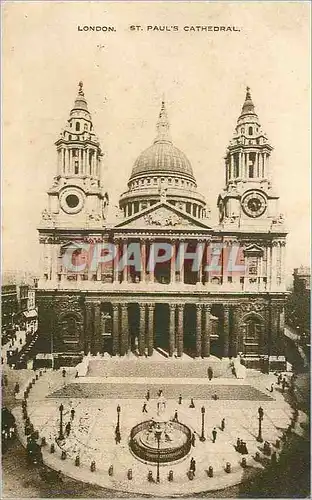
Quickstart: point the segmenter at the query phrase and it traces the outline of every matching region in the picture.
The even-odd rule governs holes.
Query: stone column
[[[113,283],[119,283],[119,266],[120,260],[121,246],[119,240],[114,240],[113,243],[116,247],[116,254],[115,258],[113,262]]]
[[[84,339],[84,353],[87,355],[91,350],[91,341],[93,333],[93,307],[92,303],[86,301],[85,306],[85,325],[84,332],[85,330]]]
[[[83,169],[83,150],[81,149],[79,149],[79,174],[82,175],[84,174]]]
[[[127,304],[121,303],[120,324],[121,336],[120,355],[124,355],[128,352],[129,348],[129,342],[128,335],[129,337],[128,319],[128,315]]]
[[[96,354],[101,352],[102,345],[102,341],[101,320],[101,309],[100,311],[101,302],[98,302],[94,304],[94,335],[93,350],[94,350],[93,354],[97,355]]]
[[[229,319],[229,308],[228,304],[223,306],[224,315],[223,330],[224,328],[223,337],[223,342],[224,340],[223,349],[223,356],[228,358],[229,354],[229,326],[230,328]]]
[[[170,282],[171,284],[175,283],[176,279],[176,267],[175,263],[176,255],[176,242],[175,240],[171,240],[172,250],[172,254],[170,264]]]
[[[200,304],[196,304],[196,357],[200,357],[201,356],[202,336],[202,305]]]
[[[209,247],[210,242],[208,241],[206,241],[206,246],[204,254],[204,276],[205,285],[208,286],[209,284],[209,278],[210,278],[208,270],[205,270],[209,266],[210,262],[208,262],[208,258],[211,258],[209,251],[210,250]]]
[[[146,280],[146,240],[144,239],[142,240],[141,241],[141,282],[145,282]]]
[[[239,152],[239,164],[238,177],[241,177],[241,173],[243,168],[243,152],[241,152],[243,151]]]
[[[232,179],[234,176],[234,158],[233,153],[230,158],[230,162],[229,175],[229,179]]]
[[[125,239],[123,239],[123,253],[122,257],[123,261],[123,276],[122,281],[124,282],[128,282],[128,266],[126,265],[127,255],[127,240]]]
[[[281,285],[283,288],[284,290],[285,286],[285,241],[281,241],[280,256],[280,269],[281,281]]]
[[[202,343],[203,351],[203,357],[207,357],[210,356],[210,344],[211,324],[210,317],[211,309],[211,305],[209,304],[204,304],[205,316],[204,328],[203,333],[203,345]]]
[[[139,304],[140,315],[139,332],[139,353],[141,356],[145,354],[145,345],[146,315],[146,304]]]
[[[178,304],[177,306],[178,310],[177,329],[177,357],[181,357],[183,353],[183,344],[184,324],[184,320],[183,316],[184,310],[184,304]]]
[[[112,326],[113,330],[112,337],[112,351],[113,355],[119,354],[120,353],[119,344],[119,304],[112,304],[112,309],[113,313],[112,318]]]
[[[183,252],[183,256],[182,260],[181,257],[179,262],[180,278],[180,282],[183,283],[184,283],[184,279],[185,275],[184,270],[185,272],[184,263],[184,254]],[[185,245],[185,240],[180,240],[180,244]],[[179,255],[180,253],[180,248],[179,250]]]
[[[86,148],[83,152],[84,162],[84,173],[85,175],[89,175],[88,166],[87,150]]]
[[[201,284],[203,284],[203,265],[205,250],[205,248],[204,248],[201,261],[200,260],[198,275],[198,282]],[[198,240],[198,242],[201,246],[202,245],[204,244],[202,240]]]
[[[237,357],[238,349],[239,326],[239,315],[238,317],[239,312],[238,307],[234,306],[233,308],[232,306],[232,320],[233,318],[232,325],[231,337],[230,348],[230,355],[233,357]]]
[[[148,355],[152,356],[153,352],[154,342],[154,317],[155,305],[153,302],[152,304],[148,304],[148,322],[147,335]]]
[[[154,264],[154,255],[151,259],[151,254],[153,242],[154,240],[150,239],[152,240],[149,240],[149,258],[148,260],[151,264],[152,269],[149,270],[149,281],[150,283],[154,283],[155,277],[155,272],[154,274],[155,269]]]
[[[174,304],[169,304],[170,317],[169,322],[169,356],[172,357],[174,352],[175,344],[175,309],[176,305]]]
[[[274,241],[272,245],[272,255],[271,268],[272,272],[271,277],[271,289],[274,291],[276,289],[277,285],[277,260],[278,242],[276,241]]]

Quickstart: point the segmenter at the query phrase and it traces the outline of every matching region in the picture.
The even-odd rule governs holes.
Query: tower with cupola
[[[235,133],[227,149],[225,159],[225,188],[218,198],[219,220],[222,227],[239,228],[243,230],[269,231],[272,225],[282,221],[282,217],[278,212],[278,197],[273,188],[272,181],[270,158],[273,149],[261,127],[251,96],[250,88],[247,87],[245,100],[235,128]]]
[[[92,119],[83,90],[83,83],[80,81],[78,94],[69,115],[66,125],[55,144],[57,153],[57,170],[52,187],[48,191],[48,208],[42,213],[42,225],[58,228],[76,228],[95,225],[103,227],[108,203],[108,195],[104,192],[101,180],[102,151],[97,137],[94,131]]]

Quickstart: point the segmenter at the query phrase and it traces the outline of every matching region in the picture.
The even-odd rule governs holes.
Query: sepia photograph
[[[309,2],[195,1],[9,1],[2,2],[2,166],[1,291],[2,473],[1,498],[310,498],[310,365],[311,85],[311,6]]]

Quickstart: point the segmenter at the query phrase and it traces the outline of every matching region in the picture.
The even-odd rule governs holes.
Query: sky
[[[191,162],[200,192],[205,196],[212,213],[212,222],[217,221],[216,203],[218,194],[225,184],[224,156],[244,100],[246,85],[250,86],[253,100],[262,126],[274,148],[271,163],[274,187],[280,197],[280,212],[285,214],[289,235],[287,240],[286,269],[289,276],[293,268],[310,263],[310,6],[307,2],[67,2],[7,2],[2,5],[3,34],[2,63],[3,76],[2,95],[3,112],[2,133],[3,148],[2,161],[2,233],[3,270],[21,270],[38,273],[39,249],[37,228],[43,210],[47,205],[47,192],[56,173],[56,152],[54,144],[67,120],[78,90],[78,82],[82,80],[93,122],[104,153],[103,182],[109,194],[112,210],[118,203],[119,195],[124,191],[136,157],[154,141],[156,122],[163,94],[166,100],[173,143],[185,153]],[[237,31],[185,31],[184,26],[234,26]],[[78,26],[114,26],[115,31],[79,31]],[[166,32],[146,27],[167,27]],[[129,28],[134,25],[142,28],[134,31]]]

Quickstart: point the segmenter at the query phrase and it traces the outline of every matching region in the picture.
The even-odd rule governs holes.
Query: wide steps
[[[90,359],[87,376],[90,377],[147,377],[186,378],[207,378],[207,373],[208,367],[212,368],[214,377],[236,378],[232,372],[229,359],[220,360],[216,358],[195,360],[188,357],[187,362],[182,359],[167,359],[164,357],[162,361],[153,361],[151,358],[135,359],[128,360],[123,358],[119,359],[111,359],[107,360],[101,359]]]

